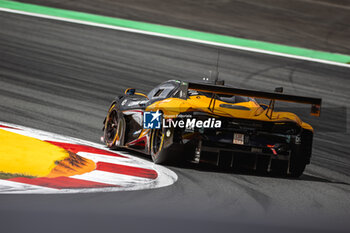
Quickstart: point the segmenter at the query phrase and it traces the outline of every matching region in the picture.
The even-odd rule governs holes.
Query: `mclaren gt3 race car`
[[[295,177],[299,177],[309,163],[312,151],[313,129],[310,125],[304,122],[295,114],[288,112],[274,112],[275,101],[283,101],[307,104],[311,105],[311,114],[316,116],[320,114],[321,99],[282,94],[283,88],[276,88],[275,92],[265,92],[228,87],[223,85],[223,81],[217,81],[212,84],[207,84],[170,80],[159,85],[147,94],[138,93],[133,89],[127,89],[124,94],[115,98],[110,107],[104,122],[102,141],[110,148],[129,148],[150,155],[155,163],[167,163],[183,161],[189,161],[193,163],[210,163],[223,168],[233,168],[244,167],[266,172],[272,172],[277,171]],[[259,104],[255,98],[270,100],[270,104]]]

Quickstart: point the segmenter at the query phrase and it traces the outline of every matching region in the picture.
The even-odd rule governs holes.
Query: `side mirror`
[[[128,88],[127,90],[126,88],[125,94],[128,95],[134,95],[136,90],[135,88]]]
[[[274,91],[278,93],[283,93],[283,87],[276,87]]]

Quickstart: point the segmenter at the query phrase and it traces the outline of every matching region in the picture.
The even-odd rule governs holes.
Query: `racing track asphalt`
[[[334,132],[323,130],[316,133],[312,162],[300,180],[256,176],[252,174],[235,174],[206,169],[193,169],[189,167],[170,167],[180,177],[174,185],[156,190],[72,195],[0,195],[0,219],[2,232],[100,232],[104,230],[144,230],[156,232],[178,232],[191,230],[204,232],[237,230],[247,232],[267,231],[272,232],[337,232],[349,230],[350,202],[350,142],[344,121],[348,119],[338,114],[324,114],[319,124],[339,129]],[[163,81],[170,79],[198,79],[215,67],[218,49],[190,43],[42,19],[0,12],[0,120],[97,142],[101,134],[102,122],[112,99],[126,87],[135,87],[142,92]],[[239,87],[271,90],[276,86],[284,86],[287,93],[322,97],[326,106],[349,107],[350,69],[234,50],[222,49],[220,53],[220,77]]]

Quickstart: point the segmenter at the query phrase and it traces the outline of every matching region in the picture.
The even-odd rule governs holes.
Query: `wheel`
[[[151,141],[150,150],[153,162],[156,163],[163,163],[166,161],[165,154],[163,150],[164,141],[165,135],[163,131],[163,129],[153,129],[151,133]]]
[[[293,157],[291,158],[290,167],[290,176],[296,178],[300,177],[303,173],[306,167],[306,162],[304,160],[298,159],[293,159]]]
[[[301,144],[295,145],[293,149],[292,147],[292,152],[290,162],[289,172],[291,177],[297,178],[301,176],[303,173],[306,167],[306,165],[310,163],[310,160],[312,152],[313,132],[312,132],[308,130],[304,130],[301,135]]]
[[[290,161],[289,173],[291,177],[296,178],[300,177],[303,173],[306,167],[306,165],[307,163],[303,153],[300,150],[300,148],[296,148],[298,149],[292,150]]]
[[[119,115],[116,107],[114,103],[110,108],[107,115],[105,122],[104,131],[104,140],[108,148],[117,148],[118,146],[122,146],[123,132],[124,125],[124,121],[123,117],[119,116]]]

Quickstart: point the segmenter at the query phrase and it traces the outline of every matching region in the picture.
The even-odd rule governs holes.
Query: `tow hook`
[[[275,147],[274,149],[275,145],[267,145],[267,147],[269,147],[274,155],[277,156],[278,155],[276,150]]]

